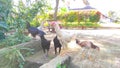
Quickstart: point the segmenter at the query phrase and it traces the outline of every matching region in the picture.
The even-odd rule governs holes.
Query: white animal
[[[70,32],[64,31],[61,29],[60,28],[58,23],[60,22],[55,22],[54,20],[51,24],[55,29],[56,34],[58,38],[59,39],[61,44],[62,44],[63,48],[67,48],[68,47],[68,43],[72,42],[71,41],[76,39],[76,34],[74,32]]]
[[[44,25],[44,21],[43,23],[42,21],[39,27],[37,27],[37,29],[42,30],[43,30]]]

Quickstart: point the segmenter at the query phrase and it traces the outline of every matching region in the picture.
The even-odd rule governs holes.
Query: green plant
[[[96,11],[92,10],[94,11],[91,10],[91,11],[86,12],[88,11],[71,11],[64,13],[59,13],[57,17],[57,20],[61,20],[65,22],[98,22],[100,18],[100,12]],[[49,19],[53,19],[53,14],[50,14],[49,17]]]
[[[0,41],[4,39],[5,39],[5,36],[4,31],[5,33],[8,29],[6,23],[5,23],[1,21],[0,22]]]
[[[1,40],[5,39],[5,37],[4,33],[0,31],[0,43],[1,41]]]
[[[25,38],[21,40],[17,37],[13,35],[14,36],[9,36],[5,38],[7,39],[2,40],[0,43],[1,43],[0,46],[3,47],[13,46],[18,44],[26,42],[30,40],[31,39],[27,36],[22,36]]]
[[[0,21],[7,22],[8,17],[12,7],[12,0],[0,0]]]
[[[66,7],[62,7],[61,9],[60,7],[60,13],[63,14],[67,12],[67,8]]]
[[[31,5],[27,6],[22,2],[24,1],[20,0],[19,1],[18,6],[16,5],[17,6],[13,6],[16,8],[12,8],[9,19],[11,23],[9,24],[14,26],[12,27],[15,31],[15,36],[17,39],[18,40],[23,40],[24,38],[24,32],[26,28],[26,22],[32,22],[38,13],[43,13],[46,6],[45,1],[46,0],[42,0],[38,1],[40,0],[35,1],[35,3],[29,3],[29,0],[27,3]]]
[[[4,32],[8,30],[7,26],[8,28],[8,26],[5,22],[1,21],[0,22],[0,31],[4,31]]]
[[[24,0],[19,0],[19,1],[18,5],[14,5],[12,4],[12,0],[0,0],[0,30],[4,28],[6,27],[4,26],[3,28],[3,24],[1,24],[1,21],[5,23],[9,24],[9,25],[11,29],[11,25],[13,30],[14,29],[15,30],[15,34],[12,36],[7,36],[6,39],[5,39],[0,42],[0,46],[5,46],[3,47],[7,46],[9,48],[4,48],[0,50],[0,67],[7,68],[16,68],[15,65],[19,65],[20,68],[24,68],[22,67],[23,65],[24,59],[21,53],[20,52],[21,48],[13,48],[8,46],[11,46],[16,45],[22,43],[23,43],[30,40],[30,38],[26,37],[23,33],[26,27],[26,21],[30,22],[33,21],[33,20],[36,16],[39,12],[40,13],[44,12],[45,6],[46,8],[46,4],[45,0],[36,0],[35,3],[30,3],[30,0],[27,0],[27,4],[29,1],[30,6],[26,6],[22,1]],[[1,33],[1,34],[3,38],[3,33]],[[8,26],[7,28],[9,28]]]
[[[76,22],[65,22],[67,23],[62,23],[63,28],[64,27],[75,28],[73,27],[77,28],[75,27],[81,27],[94,28],[100,27],[100,25],[98,23],[86,22],[87,23],[83,22],[78,22],[80,23]]]
[[[1,49],[0,50],[0,59],[1,57],[0,62],[0,67],[3,68],[23,68],[24,62],[25,61],[24,56],[21,52],[21,50],[30,50],[28,51],[32,50],[30,48],[18,47],[9,47]]]
[[[56,68],[66,68],[66,66],[67,65],[63,64],[58,63]]]
[[[8,28],[8,27],[6,23],[7,23],[8,16],[12,7],[11,3],[13,2],[10,0],[0,0],[0,41],[4,39],[5,39],[5,35],[4,34],[6,30],[7,32]]]

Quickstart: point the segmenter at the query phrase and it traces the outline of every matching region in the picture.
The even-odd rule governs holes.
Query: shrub
[[[12,46],[22,43],[30,41],[30,38],[27,36],[22,36],[25,38],[21,40],[17,37],[15,36],[9,36],[7,37],[5,38],[7,39],[2,40],[0,45],[1,47]]]
[[[70,12],[64,15],[64,21],[67,22],[73,22],[77,21],[78,16],[77,18],[77,16],[78,14],[74,12]]]
[[[21,47],[9,47],[1,49],[0,50],[0,59],[1,57],[0,62],[0,67],[5,68],[23,68],[24,63],[25,61],[25,57],[21,52],[21,50],[27,50],[27,52],[33,51],[31,50],[33,49],[23,47],[19,46]]]
[[[66,68],[66,66],[67,65],[63,64],[58,63],[56,68]]]
[[[73,11],[67,12],[63,14],[64,13],[60,14],[60,12],[57,17],[58,20],[61,20],[65,22],[86,22],[84,21],[91,22],[98,22],[100,18],[100,12],[94,10],[92,11],[93,10],[86,12],[88,11]],[[53,19],[53,14],[49,14],[49,19]]]
[[[4,32],[8,30],[7,25],[5,22],[0,21],[0,40],[6,39],[5,38],[5,36]]]
[[[5,39],[5,37],[4,33],[0,31],[0,40]]]

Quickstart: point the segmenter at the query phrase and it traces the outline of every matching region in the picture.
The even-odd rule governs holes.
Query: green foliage
[[[68,22],[64,24],[62,24],[62,26],[67,27],[77,27],[78,26],[77,22]]]
[[[79,26],[82,26],[90,28],[93,27],[93,28],[96,27],[94,28],[100,27],[100,25],[96,23],[88,22],[84,23],[80,23]]]
[[[24,34],[24,32],[26,28],[26,22],[29,21],[27,22],[32,22],[36,16],[37,14],[41,14],[44,13],[44,8],[45,10],[47,6],[46,4],[46,0],[37,0],[33,3],[30,2],[30,0],[27,0],[27,4],[30,4],[28,5],[24,4],[22,0],[19,0],[18,5],[14,5],[12,4],[12,0],[0,0],[0,11],[1,9],[0,14],[0,30],[3,29],[8,29],[9,27],[8,27],[5,25],[3,24],[7,24],[5,23],[9,24],[10,28],[15,29],[13,30],[15,30],[15,32],[14,36],[13,36],[10,38],[8,39],[7,37],[6,41],[7,41],[10,43],[8,44],[6,43],[7,46],[15,45],[21,43],[25,41],[24,39],[26,38]],[[9,10],[9,14],[7,13]],[[2,32],[1,35],[3,35]],[[8,41],[12,41],[10,42]]]
[[[4,39],[5,39],[5,35],[4,32],[6,32],[8,30],[7,25],[7,24],[1,21],[0,22],[0,41]]]
[[[22,36],[25,38],[21,40],[21,39],[18,38],[20,37],[12,36],[7,36],[9,37],[5,37],[7,38],[3,40],[0,42],[1,43],[0,46],[3,47],[12,46],[22,43],[29,41],[31,39],[27,36]]]
[[[39,1],[39,0],[34,3],[36,4],[30,4],[33,6],[27,7],[27,8],[26,12],[24,16],[25,16],[25,19],[28,19],[26,20],[30,22],[37,16],[38,12],[40,14],[44,13],[44,9],[48,6],[44,3],[46,2],[43,0]],[[31,7],[32,7],[32,8],[31,9]],[[26,16],[26,15],[27,15],[28,16]]]
[[[24,58],[20,51],[21,49],[22,48],[10,47],[7,46],[11,46],[16,45],[22,43],[23,43],[30,40],[30,38],[26,37],[23,33],[26,27],[26,23],[27,21],[29,22],[33,21],[33,20],[36,16],[38,14],[44,13],[44,10],[46,6],[46,4],[45,0],[37,0],[33,3],[30,3],[30,0],[27,0],[27,3],[31,4],[28,6],[27,4],[27,6],[21,1],[23,0],[19,0],[19,1],[18,5],[14,5],[12,4],[12,0],[0,0],[0,31],[2,29],[6,29],[6,26],[4,24],[9,24],[10,28],[14,29],[15,30],[15,34],[12,36],[5,37],[7,38],[1,41],[0,42],[0,48],[1,46],[5,47],[6,46],[9,48],[6,48],[0,49],[0,67],[3,68],[18,68],[19,65],[19,68],[23,68],[24,60]],[[3,38],[3,33],[0,33],[0,36],[1,34]],[[2,25],[1,23],[2,21],[3,23]],[[8,26],[7,28],[9,28]]]
[[[89,17],[90,22],[98,22],[100,18],[99,12],[96,12],[96,14],[91,14]]]
[[[34,19],[31,23],[31,26],[37,27],[40,26],[40,22],[39,24],[38,20]]]
[[[29,3],[29,0],[28,3],[29,4],[31,5],[27,6],[22,2],[24,1],[20,0],[19,0],[18,7],[17,5],[13,7],[16,7],[14,8],[13,8],[11,12],[10,19],[9,19],[11,23],[9,24],[13,26],[12,28],[16,30],[15,36],[20,40],[23,40],[24,38],[24,34],[23,34],[26,28],[26,22],[32,22],[38,13],[40,13],[40,14],[44,12],[45,6],[46,8],[45,0],[39,0],[34,2],[36,3]]]
[[[0,21],[8,22],[7,21],[7,19],[11,10],[12,6],[11,3],[12,5],[12,0],[0,0]]]
[[[100,13],[97,11],[87,11],[89,12],[85,11],[69,11],[71,12],[63,13],[59,13],[57,17],[58,20],[61,20],[65,22],[98,22],[100,18]],[[51,19],[53,19],[53,14],[50,14],[49,17]]]
[[[4,32],[8,30],[8,27],[6,23],[7,23],[7,20],[12,7],[11,2],[12,4],[12,0],[0,0],[0,40],[4,39],[5,37]]]
[[[8,26],[5,22],[1,21],[0,22],[0,31],[4,31],[3,32],[8,30],[7,26],[8,28]]]
[[[58,63],[56,68],[66,68],[66,65],[64,64],[60,64]]]
[[[1,21],[0,22],[0,43],[1,41],[1,40],[5,39],[5,36],[4,32],[6,32],[8,30],[7,25],[7,24]]]
[[[75,22],[68,22],[64,24],[63,22],[62,25],[64,27],[68,27],[72,28],[77,27],[82,27],[85,26],[83,27],[94,28],[95,27],[96,28],[101,26],[97,23],[88,22],[84,23],[86,22],[79,22],[81,23]]]
[[[0,49],[0,59],[1,57],[0,62],[0,67],[3,68],[23,68],[24,62],[25,60],[23,54],[22,55],[21,50],[26,50],[30,51],[32,49],[21,47],[8,47],[6,48]]]
[[[59,13],[63,14],[67,12],[67,8],[66,7],[62,7],[61,9],[60,7],[60,12]]]
[[[74,12],[70,12],[66,14],[64,18],[65,21],[68,22],[73,22],[77,21],[77,18],[79,18],[75,15],[78,15]]]
[[[84,27],[82,26],[87,27],[98,27],[100,26],[96,23],[99,21],[100,17],[100,12],[96,11],[92,10],[94,11],[91,10],[91,11],[86,12],[88,11],[71,11],[64,13],[59,13],[57,17],[57,20],[59,20],[63,22],[62,25],[66,27]],[[53,19],[53,14],[49,14],[49,19]]]
[[[5,39],[5,37],[4,33],[0,31],[0,41],[4,39]]]
[[[31,25],[36,27],[40,26],[41,22],[45,22],[45,20],[48,20],[49,14],[47,13],[43,14],[40,14],[35,17],[31,23]]]

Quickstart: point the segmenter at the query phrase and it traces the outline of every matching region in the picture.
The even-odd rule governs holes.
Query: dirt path
[[[119,46],[120,42],[119,43],[120,39],[120,38],[110,37],[103,37],[97,36],[99,37],[95,36],[89,36],[83,35],[81,36],[80,34],[79,39],[85,40],[89,40],[93,42],[100,47],[101,51],[100,49],[100,52],[93,51],[89,50],[88,52],[92,52],[89,54],[93,54],[90,56],[92,56],[92,60],[87,57],[82,58],[83,56],[81,53],[82,52],[78,52],[76,55],[72,56],[72,60],[73,58],[71,65],[72,65],[71,68],[74,68],[72,67],[77,68],[120,68],[120,44]]]
[[[66,50],[62,50],[62,51],[60,55],[62,56],[62,55],[66,54],[70,55],[72,59],[71,68],[120,68],[120,44],[119,46],[120,42],[120,32],[117,31],[120,31],[120,30],[116,29],[114,30],[67,30],[67,31],[76,33],[78,37],[77,38],[81,40],[87,40],[91,41],[95,44],[100,47],[100,52],[94,51],[95,50],[90,50],[88,51],[90,54],[92,58],[91,59],[87,56],[85,56],[81,55],[81,49],[72,50],[70,49]],[[41,58],[45,63],[47,62],[54,58],[57,55],[54,55],[54,51],[53,42],[51,42],[50,55],[51,56],[47,59],[44,58],[44,54],[40,52],[38,52],[38,53],[35,57],[36,59],[32,61],[39,61],[37,62],[41,61]],[[56,36],[55,35],[54,33],[50,34],[52,33],[47,33],[47,35],[45,37],[50,40],[54,40],[52,39]],[[64,31],[66,31],[65,29]]]

